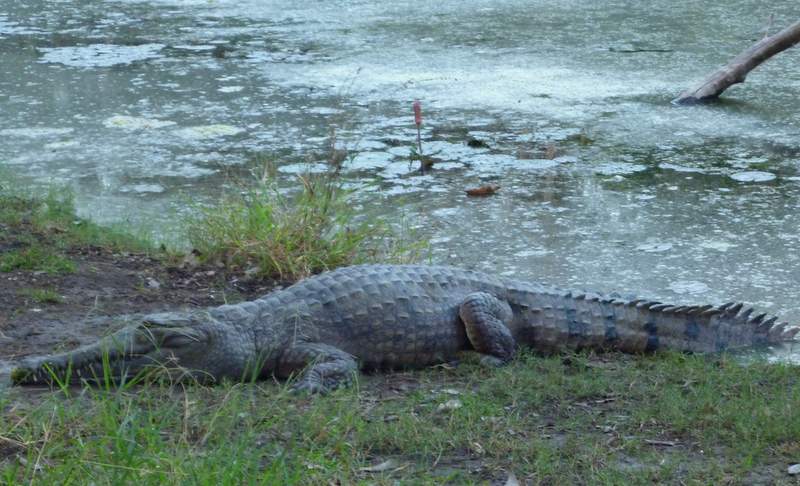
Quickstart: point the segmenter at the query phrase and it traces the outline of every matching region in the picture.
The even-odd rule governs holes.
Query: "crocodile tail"
[[[528,307],[522,312],[533,312],[530,320],[539,324],[528,328],[530,333],[524,339],[542,352],[568,348],[608,349],[634,353],[649,352],[666,349],[689,352],[710,353],[751,346],[775,344],[793,340],[800,328],[763,314],[754,315],[754,311],[740,303],[729,303],[717,306],[707,305],[684,306],[672,305],[650,300],[628,300],[591,294],[551,294],[538,302],[535,309]]]
[[[754,315],[754,310],[741,303],[727,303],[719,306],[703,305],[677,306],[646,300],[633,300],[605,299],[597,302],[606,312],[602,314],[604,322],[604,332],[607,344],[622,351],[637,352],[649,352],[664,349],[692,352],[717,352],[744,347],[774,344],[792,340],[800,329],[765,314]]]

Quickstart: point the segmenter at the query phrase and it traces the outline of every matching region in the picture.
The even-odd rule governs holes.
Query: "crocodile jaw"
[[[90,345],[81,347],[69,352],[51,356],[26,360],[11,371],[12,384],[55,383],[76,383],[81,381],[102,382],[107,378],[117,382],[133,377],[145,370],[159,368],[171,371],[180,370],[177,376],[189,374],[201,379],[206,367],[205,360],[212,351],[213,343],[210,337],[207,323],[197,322],[189,315],[169,313],[147,316],[138,324],[126,327]]]

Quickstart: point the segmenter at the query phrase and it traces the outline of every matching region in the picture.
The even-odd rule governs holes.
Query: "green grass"
[[[37,303],[58,304],[63,302],[63,298],[59,293],[54,290],[45,288],[27,288],[19,291],[19,295],[26,297]]]
[[[389,261],[412,260],[417,257],[422,245],[403,240],[379,220],[359,217],[350,205],[349,192],[343,189],[335,171],[327,174],[309,174],[301,177],[299,191],[289,196],[282,193],[269,177],[262,178],[259,183],[240,192],[226,194],[215,207],[199,208],[198,215],[188,223],[188,235],[192,245],[206,261],[223,263],[227,268],[238,269],[261,276],[295,279],[335,267],[371,261]]]
[[[243,272],[259,277],[274,277],[291,280],[336,267],[370,261],[399,262],[416,260],[425,247],[424,242],[405,239],[375,218],[357,214],[351,206],[350,193],[343,189],[338,170],[334,166],[328,173],[302,176],[293,195],[286,195],[275,186],[273,177],[263,177],[241,191],[225,193],[217,205],[198,207],[197,215],[185,222],[186,237],[205,262],[222,264],[228,273]],[[72,250],[97,247],[114,252],[140,252],[176,260],[182,257],[173,250],[157,249],[153,241],[124,229],[99,225],[77,216],[73,193],[65,187],[55,187],[40,195],[27,193],[7,175],[0,174],[0,227],[11,227],[15,244],[23,246],[0,254],[0,271],[24,270],[68,273],[76,270],[67,255]]]
[[[0,272],[9,272],[18,270],[35,272],[41,271],[51,275],[73,274],[77,268],[76,264],[67,254],[77,249],[92,247],[101,247],[113,251],[152,251],[154,246],[149,242],[117,229],[97,225],[76,215],[73,194],[64,188],[53,188],[43,195],[25,194],[13,184],[6,182],[0,185],[0,231],[0,250],[6,247],[0,254]]]
[[[724,359],[668,354],[651,357],[632,357],[613,354],[602,358],[579,354],[567,358],[524,355],[504,369],[486,369],[469,360],[457,369],[434,368],[417,372],[362,377],[358,385],[323,397],[293,396],[282,383],[227,384],[212,388],[153,386],[118,391],[88,388],[65,397],[60,391],[40,398],[6,398],[0,421],[1,481],[15,485],[36,479],[42,484],[166,484],[466,484],[505,481],[509,471],[531,484],[741,484],[790,482],[785,468],[800,455],[800,393],[796,367],[762,363],[743,366]],[[383,463],[382,471],[363,470]],[[460,406],[442,407],[454,399]]]
[[[98,225],[76,215],[73,193],[65,188],[52,188],[42,195],[27,193],[10,182],[6,175],[0,182],[0,229],[6,229],[4,238],[0,236],[0,245],[6,244],[12,247],[0,253],[0,271],[5,272],[16,270],[43,271],[49,274],[62,274],[75,272],[77,265],[67,256],[68,252],[83,248],[100,247],[113,251],[128,251],[147,252],[154,251],[155,245],[146,239],[116,228]]]
[[[38,244],[33,244],[26,248],[15,250],[0,254],[0,272],[10,272],[16,270],[42,271],[48,274],[63,274],[75,272],[76,268],[75,263],[52,249]]]
[[[52,188],[41,197],[34,199],[32,205],[36,209],[32,211],[30,221],[36,229],[49,235],[53,238],[55,246],[66,248],[74,248],[95,246],[106,248],[113,251],[125,251],[152,252],[155,248],[153,242],[146,238],[113,226],[102,226],[77,216],[74,200],[74,195],[71,190],[64,188]]]

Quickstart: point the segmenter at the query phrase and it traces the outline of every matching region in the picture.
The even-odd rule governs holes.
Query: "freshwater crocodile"
[[[350,381],[358,369],[422,367],[452,360],[460,351],[475,350],[487,364],[501,365],[511,360],[518,345],[549,353],[565,349],[607,349],[640,354],[666,348],[689,352],[716,352],[740,347],[792,340],[799,329],[732,303],[716,306],[674,306],[648,300],[629,300],[596,294],[569,292],[540,284],[496,277],[481,272],[443,266],[399,265],[362,265],[342,268],[314,276],[253,301],[190,312],[173,312],[149,315],[91,345],[58,355],[22,361],[12,373],[12,380],[19,385],[66,374],[68,379],[95,378],[109,372],[118,379],[154,365],[180,370],[202,381],[298,375],[294,388],[320,393]]]

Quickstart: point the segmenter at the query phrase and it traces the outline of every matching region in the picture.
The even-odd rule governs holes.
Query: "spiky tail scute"
[[[800,329],[763,314],[754,315],[754,310],[741,304],[729,303],[718,306],[706,305],[677,306],[645,299],[629,300],[590,293],[586,294],[545,292],[533,292],[527,288],[529,298],[522,297],[525,291],[517,287],[514,300],[519,302],[519,311],[526,321],[536,324],[521,330],[522,341],[541,351],[551,352],[565,348],[578,349],[583,348],[616,350],[637,353],[668,349],[691,352],[716,352],[744,347],[773,344],[792,340]]]
[[[800,329],[783,322],[777,324],[777,317],[768,317],[766,313],[754,315],[754,308],[746,308],[742,303],[727,303],[719,306],[707,305],[677,306],[649,300],[598,299],[598,304],[606,310],[604,317],[610,322],[612,315],[615,329],[610,331],[611,323],[606,322],[606,335],[613,344],[614,334],[622,351],[647,352],[665,349],[693,352],[717,352],[744,347],[773,344],[792,340]]]

